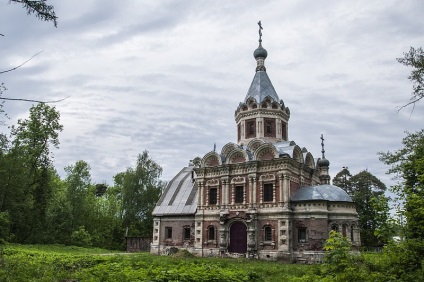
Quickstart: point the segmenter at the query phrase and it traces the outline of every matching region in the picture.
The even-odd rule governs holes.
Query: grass
[[[1,247],[0,260],[0,281],[292,281],[306,275],[314,274],[319,266],[284,264],[275,262],[241,259],[203,258],[194,258],[184,255],[172,257],[157,256],[146,253],[139,253],[124,255],[101,249],[58,246],[60,245],[6,245]]]

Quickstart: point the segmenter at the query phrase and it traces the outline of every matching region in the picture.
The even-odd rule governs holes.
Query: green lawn
[[[5,245],[0,248],[0,281],[292,281],[307,274],[312,274],[317,271],[318,266],[285,264],[274,262],[240,259],[202,258],[194,258],[186,256],[174,257],[155,256],[147,253],[125,254],[114,253],[107,250],[75,247],[69,247],[53,245]]]

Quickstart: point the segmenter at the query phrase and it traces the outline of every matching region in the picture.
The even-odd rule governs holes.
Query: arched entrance
[[[247,251],[247,229],[246,225],[242,222],[238,221],[233,223],[230,227],[230,243],[228,249],[229,253],[246,253]]]

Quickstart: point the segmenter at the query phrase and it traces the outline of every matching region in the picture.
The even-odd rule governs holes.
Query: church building
[[[329,163],[324,154],[324,139],[321,135],[322,155],[316,159],[308,150],[289,139],[289,121],[291,112],[277,94],[266,71],[265,60],[268,54],[262,46],[262,28],[259,21],[259,45],[253,54],[256,61],[256,71],[246,96],[235,109],[235,117],[237,136],[237,143],[228,142],[220,151],[214,150],[204,155],[200,163],[192,164],[182,169],[168,184],[154,210],[153,237],[150,253],[159,254],[167,254],[172,249],[183,248],[198,256],[242,257],[307,263],[320,262],[323,257],[323,245],[331,230],[339,231],[357,248],[360,243],[358,217],[355,205],[349,195],[342,189],[330,184]]]

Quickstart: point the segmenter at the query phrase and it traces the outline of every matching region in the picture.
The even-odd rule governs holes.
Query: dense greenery
[[[102,251],[72,247],[46,246],[33,246],[5,245],[1,251],[0,281],[122,281],[292,281],[305,275],[312,275],[318,271],[318,266],[298,265],[290,265],[273,262],[241,259],[195,258],[188,255],[184,252],[178,253],[173,257],[156,256],[147,253],[127,254],[98,254]]]
[[[162,170],[158,164],[151,160],[147,151],[139,155],[135,167],[115,175],[115,186],[109,187],[104,184],[92,183],[89,164],[82,160],[65,167],[66,177],[62,180],[54,168],[52,150],[59,147],[59,134],[63,128],[60,122],[60,114],[55,108],[43,103],[31,107],[28,119],[20,119],[17,125],[11,127],[9,137],[2,133],[0,140],[0,241],[23,243],[53,243],[82,246],[93,246],[118,249],[124,248],[124,234],[133,235],[151,236],[153,226],[151,213],[165,184],[159,180]]]
[[[380,159],[385,163],[391,166],[388,173],[395,174],[395,179],[399,182],[391,190],[397,194],[399,200],[404,202],[404,212],[403,214],[406,218],[406,236],[410,239],[415,239],[424,240],[424,130],[414,133],[408,133],[402,142],[404,147],[393,152],[380,153]]]
[[[287,264],[276,262],[241,259],[205,258],[195,258],[186,251],[182,251],[172,256],[158,256],[147,253],[121,254],[101,249],[74,247],[67,247],[56,245],[3,245],[0,249],[0,281],[309,281],[344,281],[371,281],[375,282],[398,281],[424,281],[424,270],[417,252],[405,250],[417,250],[424,247],[424,243],[408,241],[401,243],[391,243],[384,247],[382,253],[351,253],[350,248],[350,242],[339,233],[332,231],[324,247],[328,251],[324,264],[320,265]]]
[[[393,235],[393,226],[389,217],[389,198],[385,196],[386,186],[379,179],[369,172],[365,170],[358,173],[352,176],[347,167],[344,167],[333,179],[333,184],[342,188],[350,195],[355,203],[359,218],[359,222],[361,235],[361,245],[364,247],[370,247],[381,246],[387,243]]]

